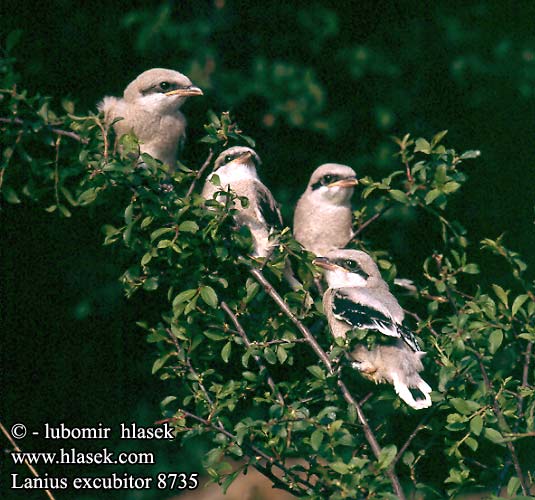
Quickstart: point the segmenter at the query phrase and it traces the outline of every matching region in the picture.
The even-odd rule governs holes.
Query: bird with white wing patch
[[[369,351],[364,345],[359,345],[352,355],[354,360],[353,367],[377,382],[390,382],[400,397],[413,408],[420,409],[431,405],[430,393],[432,388],[418,375],[424,369],[421,360],[423,353],[415,336],[403,323],[404,313],[396,298],[392,295],[377,266],[371,257],[361,250],[332,250],[326,256],[315,259],[315,264],[324,269],[327,282],[329,286],[323,297],[323,307],[331,332],[335,338],[346,338],[348,331],[354,329],[365,329],[399,339],[395,345],[380,345]],[[417,389],[423,394],[424,398],[415,400],[410,391],[411,387]]]

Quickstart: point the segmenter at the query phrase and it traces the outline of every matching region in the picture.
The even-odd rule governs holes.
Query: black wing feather
[[[274,198],[267,188],[263,186],[258,186],[257,193],[258,208],[268,227],[278,229],[283,229],[283,222],[281,213],[278,205]]]
[[[417,339],[411,331],[405,326],[395,323],[392,319],[373,308],[353,301],[343,294],[335,293],[333,299],[333,313],[337,319],[344,321],[354,328],[375,330],[385,334],[384,329],[392,332],[394,336],[401,338],[413,351],[421,351]]]

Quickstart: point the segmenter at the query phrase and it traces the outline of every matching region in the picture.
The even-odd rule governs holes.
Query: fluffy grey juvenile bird
[[[376,373],[375,381],[386,381],[392,383],[396,391],[405,402],[414,408],[418,409],[427,407],[431,404],[429,396],[431,389],[417,374],[424,368],[421,362],[422,352],[413,333],[403,325],[404,313],[396,298],[391,294],[386,283],[381,277],[378,267],[369,255],[362,251],[345,249],[331,251],[324,257],[317,258],[314,262],[325,270],[326,279],[329,286],[323,297],[324,312],[333,336],[345,338],[348,330],[355,328],[373,330],[402,341],[395,346],[379,346],[370,352],[363,346],[358,346],[355,368],[368,373]],[[424,399],[414,400],[410,391],[410,387],[416,387],[423,393]]]
[[[236,146],[223,151],[215,161],[214,170],[207,178],[203,188],[202,195],[205,199],[212,199],[216,191],[225,191],[229,186],[239,196],[247,197],[249,201],[248,207],[244,207],[238,202],[235,207],[239,210],[235,216],[237,224],[249,227],[253,240],[255,257],[269,257],[276,243],[268,240],[274,229],[281,229],[283,225],[282,217],[277,203],[269,190],[258,177],[257,168],[261,164],[261,160],[255,151],[250,148],[241,146]],[[219,177],[220,186],[215,185],[210,181],[215,174]],[[219,195],[218,200],[224,202],[223,195]]]
[[[351,197],[354,190],[354,186],[358,184],[355,171],[348,166],[334,163],[330,163],[319,166],[312,174],[306,190],[297,203],[294,214],[294,238],[308,250],[319,256],[325,255],[331,250],[345,247],[353,236],[352,223]]]
[[[430,396],[432,389],[422,378],[419,374],[424,369],[421,360],[425,353],[421,351],[412,351],[402,341],[397,341],[396,345],[380,345],[369,351],[364,345],[358,344],[350,356],[354,359],[352,366],[359,371],[364,377],[377,383],[388,383],[392,385],[401,399],[414,409],[422,409],[431,406],[432,402]],[[424,397],[416,400],[409,389],[418,389]]]
[[[108,125],[118,118],[123,118],[113,125],[117,138],[133,131],[139,140],[141,152],[147,153],[173,168],[177,160],[177,156],[185,140],[187,121],[179,109],[189,96],[203,95],[202,90],[192,84],[188,77],[176,71],[162,68],[153,68],[142,73],[126,87],[122,98],[107,96],[97,106],[100,111],[104,112],[105,121]]]

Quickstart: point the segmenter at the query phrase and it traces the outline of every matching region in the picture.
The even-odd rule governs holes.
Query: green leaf
[[[269,347],[265,347],[263,351],[264,358],[271,364],[276,364],[277,360],[277,357],[274,351],[274,350]]]
[[[409,198],[405,192],[399,190],[393,189],[389,191],[390,196],[395,200],[401,203],[407,203],[409,202]]]
[[[476,415],[471,419],[470,424],[470,428],[471,432],[477,436],[479,436],[480,435],[483,428],[483,419],[480,415]]]
[[[431,146],[427,140],[423,138],[418,138],[417,140],[416,138],[414,152],[422,152],[426,154],[430,154],[431,152]]]
[[[241,469],[238,469],[227,476],[221,485],[223,495],[226,495],[226,493],[228,489],[232,484],[236,478],[242,471]]]
[[[468,415],[473,413],[479,409],[480,407],[479,403],[469,400],[464,400],[460,398],[451,398],[450,401],[451,405],[460,413],[464,415]]]
[[[4,198],[8,203],[13,204],[17,204],[21,203],[21,201],[16,192],[14,189],[8,186],[4,186],[2,189],[2,194]]]
[[[312,434],[310,440],[311,447],[316,451],[318,451],[320,447],[323,440],[324,434],[322,430],[320,429],[316,429]]]
[[[494,429],[490,428],[485,428],[484,433],[484,437],[491,441],[497,444],[503,444],[503,438],[501,434],[501,433]]]
[[[440,190],[435,188],[428,192],[425,197],[425,203],[428,205],[432,203],[437,197],[441,195],[441,191]]]
[[[209,306],[213,308],[216,308],[218,304],[218,298],[216,293],[213,288],[207,285],[202,287],[200,291],[200,295],[203,301]]]
[[[478,447],[478,441],[471,437],[467,437],[464,442],[468,447],[474,451],[476,451]]]
[[[492,331],[489,337],[489,351],[492,355],[493,354],[498,350],[502,343],[504,338],[503,331],[499,329],[497,329]]]
[[[178,397],[170,395],[172,396],[168,396],[161,401],[160,403],[160,407],[163,408],[169,404],[177,399],[177,398]]]
[[[193,221],[183,221],[179,226],[179,231],[181,232],[185,232],[194,233],[198,231],[199,227],[197,223]]]
[[[171,356],[173,354],[169,353],[162,357],[155,360],[152,367],[152,373],[153,375],[164,366],[167,361]]]
[[[126,207],[124,215],[125,221],[125,223],[128,225],[132,223],[133,219],[134,208],[133,204],[131,204]]]
[[[172,303],[172,306],[174,310],[180,303],[186,302],[190,300],[198,293],[198,289],[190,289],[182,292],[177,295],[174,299]]]
[[[397,453],[397,447],[394,445],[387,445],[382,448],[380,455],[378,459],[378,464],[380,469],[385,469],[391,464],[395,457]]]
[[[439,132],[432,138],[432,142],[431,143],[433,147],[440,143],[440,142],[448,132],[448,130],[444,130]]]
[[[514,301],[512,307],[512,315],[515,316],[518,311],[526,301],[529,298],[527,294],[524,294],[517,296]]]
[[[503,304],[507,307],[508,307],[508,298],[507,294],[502,287],[496,284],[492,284],[492,287],[497,296]]]
[[[346,474],[350,471],[348,465],[342,462],[336,462],[328,465],[336,472],[342,474]]]
[[[469,274],[479,274],[480,270],[478,265],[474,263],[470,263],[470,264],[465,265],[462,269],[463,272]]]
[[[221,351],[221,357],[225,363],[228,363],[231,352],[232,345],[231,341],[228,341],[224,346]]]
[[[325,374],[323,370],[318,366],[316,365],[312,365],[314,366],[308,366],[307,369],[314,377],[324,380],[325,378]]]
[[[144,218],[141,223],[140,226],[141,229],[144,229],[149,226],[152,222],[154,218],[152,216],[148,216]]]
[[[279,361],[280,364],[283,364],[286,360],[288,357],[288,355],[285,348],[281,345],[280,344],[277,348],[277,357]]]
[[[150,237],[151,241],[153,241],[162,235],[166,233],[172,232],[175,231],[171,228],[165,227],[166,228],[161,228],[157,229],[151,233]]]
[[[516,476],[512,476],[509,481],[507,487],[507,495],[510,497],[514,496],[517,492],[521,484],[520,480]]]
[[[469,150],[465,152],[459,157],[463,160],[468,159],[473,159],[477,158],[481,155],[481,151],[477,150]]]
[[[454,192],[458,190],[461,186],[460,184],[454,181],[449,181],[443,186],[442,187],[442,191],[445,193],[449,194]]]

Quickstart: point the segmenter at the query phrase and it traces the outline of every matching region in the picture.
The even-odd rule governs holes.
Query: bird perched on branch
[[[269,190],[261,181],[256,170],[261,164],[260,157],[253,149],[241,146],[236,146],[223,151],[215,161],[214,170],[206,179],[201,195],[206,199],[212,199],[217,191],[225,191],[230,187],[238,197],[246,197],[250,203],[244,208],[239,202],[234,208],[238,209],[235,219],[238,224],[247,226],[250,230],[253,240],[255,257],[269,257],[276,243],[269,239],[275,229],[282,229],[283,225],[282,217],[277,203]],[[216,186],[211,181],[214,175],[219,177],[220,186]],[[224,202],[223,195],[218,195],[217,200]]]
[[[395,346],[379,346],[370,352],[363,346],[359,346],[354,357],[357,363],[352,365],[377,382],[387,381],[393,384],[396,391],[405,402],[417,410],[431,405],[429,394],[432,389],[417,375],[423,368],[421,361],[422,352],[415,336],[403,323],[404,313],[396,298],[391,294],[386,283],[382,278],[378,267],[369,255],[363,251],[346,249],[330,251],[326,256],[315,259],[315,264],[324,269],[329,287],[323,295],[323,305],[330,329],[334,337],[346,338],[347,331],[353,329],[368,329],[402,341]],[[420,389],[425,399],[414,400],[410,391],[411,386]]]
[[[323,256],[331,250],[345,247],[353,237],[352,222],[351,198],[355,187],[358,183],[355,171],[348,166],[334,163],[329,163],[320,166],[312,174],[306,190],[297,203],[294,214],[294,238],[308,250],[319,256]]]
[[[132,132],[139,138],[141,152],[147,153],[171,167],[175,165],[178,153],[182,147],[186,136],[186,119],[179,109],[189,96],[203,95],[202,90],[192,84],[188,77],[176,71],[162,68],[153,68],[142,73],[126,87],[122,98],[107,96],[97,106],[100,111],[104,112],[106,125],[113,124],[117,137]]]

